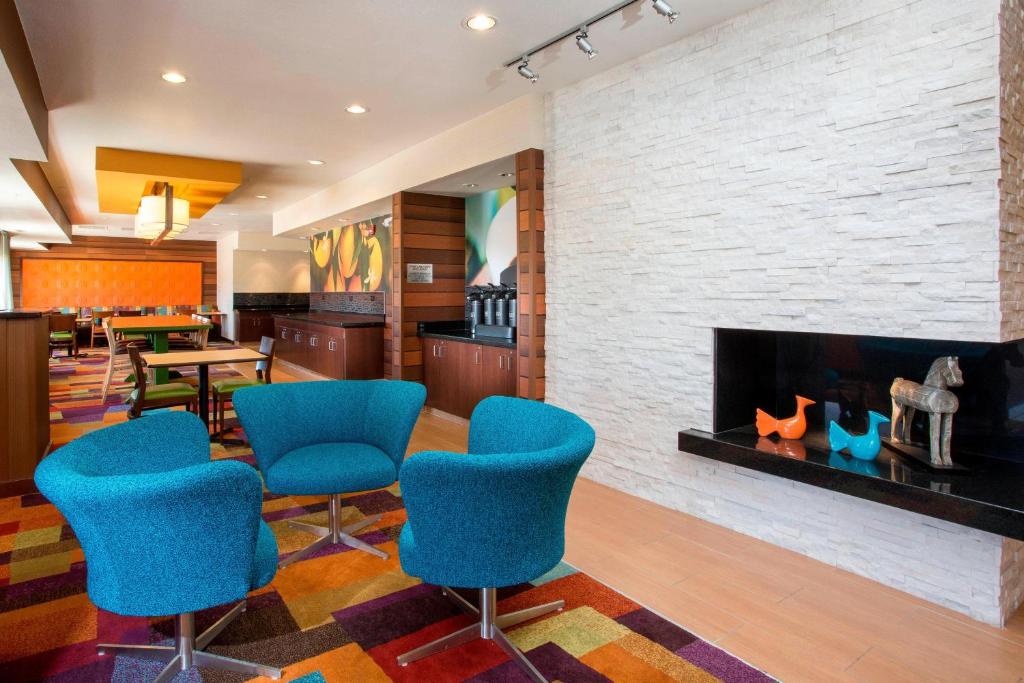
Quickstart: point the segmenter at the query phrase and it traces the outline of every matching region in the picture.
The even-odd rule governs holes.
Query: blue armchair
[[[423,385],[404,381],[372,380],[302,382],[253,386],[237,390],[233,398],[236,413],[252,446],[269,492],[285,495],[328,495],[328,528],[294,521],[290,525],[320,537],[314,543],[292,554],[281,563],[282,568],[327,545],[341,543],[386,559],[388,553],[353,536],[358,531],[379,521],[382,515],[373,515],[346,527],[341,526],[342,494],[385,487],[395,483],[414,426],[424,402],[426,392]]]
[[[86,434],[45,458],[36,469],[35,480],[39,489],[67,519],[83,548],[87,570],[87,589],[91,600],[99,607],[123,616],[175,616],[176,637],[174,646],[99,644],[99,654],[115,653],[168,663],[156,681],[165,682],[193,666],[211,667],[278,678],[281,670],[206,653],[202,649],[244,610],[247,593],[270,582],[276,572],[277,546],[270,528],[261,520],[262,486],[255,469],[237,461],[210,461],[209,435],[201,420],[189,412],[162,412]],[[202,635],[194,635],[194,612],[235,601],[241,601]]]
[[[408,519],[400,535],[399,550],[403,571],[432,584],[480,589],[479,610],[450,589],[443,590],[465,610],[480,617],[478,622],[398,657],[398,664],[405,666],[416,660],[478,638],[493,640],[537,682],[545,679],[500,630],[564,607],[564,600],[503,615],[496,615],[496,588],[531,581],[559,564],[564,552],[564,523],[574,479],[595,445],[594,431],[586,422],[569,412],[543,403],[508,397],[490,397],[480,402],[471,416],[468,455],[426,451],[411,456],[402,467],[400,482]]]

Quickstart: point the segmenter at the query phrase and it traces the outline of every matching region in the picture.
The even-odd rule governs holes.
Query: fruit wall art
[[[505,284],[514,284],[516,280],[517,230],[516,189],[510,186],[468,196],[465,203],[467,285],[480,285],[502,281],[502,274],[505,273]]]
[[[310,238],[310,275],[312,292],[357,292],[390,291],[392,252],[392,216],[381,216],[375,218],[333,229]]]

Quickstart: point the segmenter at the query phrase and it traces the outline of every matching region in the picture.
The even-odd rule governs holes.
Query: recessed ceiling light
[[[258,199],[268,199],[268,195],[260,194],[255,196]]]
[[[182,74],[178,72],[170,71],[162,74],[162,79],[170,83],[177,84],[181,84],[186,82],[187,78]]]
[[[367,112],[368,110],[367,108],[359,104],[353,104],[346,107],[346,111],[352,114],[362,114]]]
[[[461,186],[468,188],[474,188],[478,186],[478,184],[474,183],[465,183]]]
[[[215,227],[218,227],[222,224],[218,223],[211,223],[211,225]]]
[[[325,164],[325,162],[321,160],[313,159],[311,159],[307,161],[310,165],[321,166]]]
[[[513,172],[504,172],[499,174],[501,178],[502,177],[506,177],[504,178],[513,177],[515,174]]]
[[[492,16],[482,14],[478,14],[467,18],[464,21],[464,26],[472,30],[481,32],[490,30],[497,24],[496,19]]]

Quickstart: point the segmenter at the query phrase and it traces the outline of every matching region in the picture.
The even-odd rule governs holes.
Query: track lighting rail
[[[545,41],[524,52],[503,64],[504,68],[515,67],[520,75],[534,83],[540,78],[537,72],[529,67],[529,61],[532,56],[570,37],[575,37],[576,46],[592,60],[598,53],[589,39],[588,27],[603,20],[627,7],[643,0],[624,0],[600,13]],[[652,0],[653,9],[672,24],[679,15],[666,0]]]

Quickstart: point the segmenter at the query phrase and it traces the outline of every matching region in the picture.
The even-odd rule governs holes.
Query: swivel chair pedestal
[[[166,666],[152,683],[169,683],[181,672],[196,666],[215,668],[255,676],[265,676],[276,680],[280,678],[282,673],[280,669],[208,653],[203,650],[220,632],[246,609],[246,601],[238,604],[199,636],[195,635],[193,612],[175,615],[175,644],[171,646],[114,644],[98,644],[97,649],[99,655],[122,654],[133,658],[167,662]]]
[[[501,628],[513,626],[529,620],[564,608],[564,600],[557,601],[501,615],[496,614],[496,588],[480,589],[480,610],[448,587],[442,587],[443,593],[451,598],[461,608],[468,613],[479,617],[478,621],[453,633],[426,644],[399,656],[397,660],[399,665],[404,667],[415,661],[464,644],[479,638],[494,641],[512,660],[516,662],[535,683],[548,683],[546,679],[508,638]]]
[[[288,523],[291,527],[317,535],[319,539],[302,549],[293,553],[278,565],[281,569],[328,545],[341,544],[369,553],[384,559],[389,559],[389,554],[351,535],[360,530],[378,522],[382,518],[381,514],[370,516],[345,527],[341,527],[341,518],[342,498],[341,494],[331,494],[328,499],[328,505],[329,527],[324,527],[307,523],[292,521]]]

